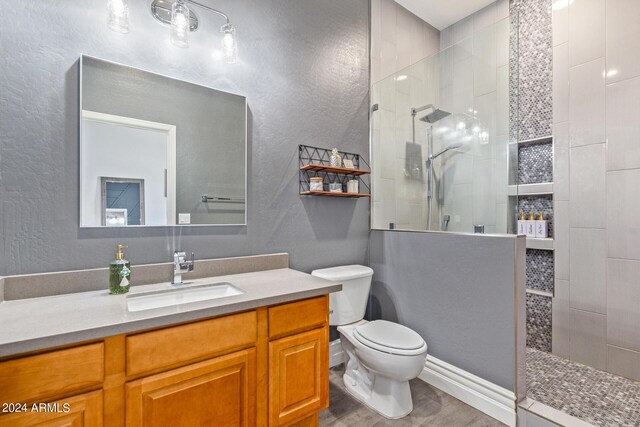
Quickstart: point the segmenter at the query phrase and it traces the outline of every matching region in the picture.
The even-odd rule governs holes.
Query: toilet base
[[[408,381],[399,381],[373,374],[367,375],[371,380],[371,384],[367,385],[365,380],[355,378],[347,371],[343,376],[343,380],[347,392],[371,409],[388,419],[396,419],[406,417],[413,409],[412,398],[409,383]],[[362,364],[358,368],[363,369]]]

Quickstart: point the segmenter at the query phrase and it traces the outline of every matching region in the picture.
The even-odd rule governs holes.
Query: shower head
[[[456,149],[462,147],[463,144],[460,142],[456,142],[449,145],[445,148],[439,152],[434,155],[430,156],[431,161],[432,160],[440,156],[448,151]]]
[[[448,112],[434,107],[434,110],[430,113],[426,115],[418,120],[423,121],[432,124],[452,114]]]

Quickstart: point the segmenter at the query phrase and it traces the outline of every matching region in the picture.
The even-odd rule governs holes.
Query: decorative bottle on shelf
[[[125,259],[123,249],[127,247],[121,244],[117,246],[117,252],[114,261],[111,261],[109,268],[109,290],[110,294],[124,294],[128,292],[130,288],[130,282],[131,276],[130,263]]]
[[[520,235],[526,235],[527,233],[527,221],[525,217],[525,215],[523,211],[521,211],[520,216],[517,222],[518,226],[518,230],[517,234]]]
[[[539,215],[538,219],[536,222],[536,238],[547,238],[548,236],[548,222],[545,220],[542,212],[540,212]]]
[[[333,167],[340,167],[342,163],[342,159],[337,148],[333,148],[330,158],[330,165]]]
[[[526,236],[530,238],[535,238],[536,236],[536,222],[534,214],[534,212],[530,212],[529,218],[526,222],[527,229],[526,230]]]

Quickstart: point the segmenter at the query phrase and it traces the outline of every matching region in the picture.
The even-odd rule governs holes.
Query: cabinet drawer
[[[104,377],[104,343],[96,343],[78,347],[25,357],[0,363],[0,402],[25,403],[46,400],[46,398],[69,394],[74,391],[100,387]]]
[[[154,331],[126,337],[126,372],[129,376],[152,371],[162,368],[176,366],[204,357],[231,350],[254,345],[257,338],[257,316],[255,311],[247,312]]]
[[[275,306],[269,308],[269,337],[274,338],[289,335],[322,326],[328,322],[328,296],[319,297],[281,305]]]

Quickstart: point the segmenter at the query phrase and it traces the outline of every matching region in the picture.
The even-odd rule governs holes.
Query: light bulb
[[[235,28],[229,22],[221,27],[221,32],[223,35],[221,42],[222,50],[223,55],[227,63],[233,63],[237,62],[237,43],[235,35]]]
[[[172,4],[171,21],[171,28],[170,39],[172,44],[178,47],[185,48],[189,46],[188,36],[190,31],[190,26],[189,9],[186,5],[183,0],[178,0]]]
[[[462,121],[457,124],[457,129],[463,131],[466,129],[466,124]]]
[[[129,33],[129,10],[127,0],[107,0],[107,24],[110,29],[116,32],[123,33]]]

